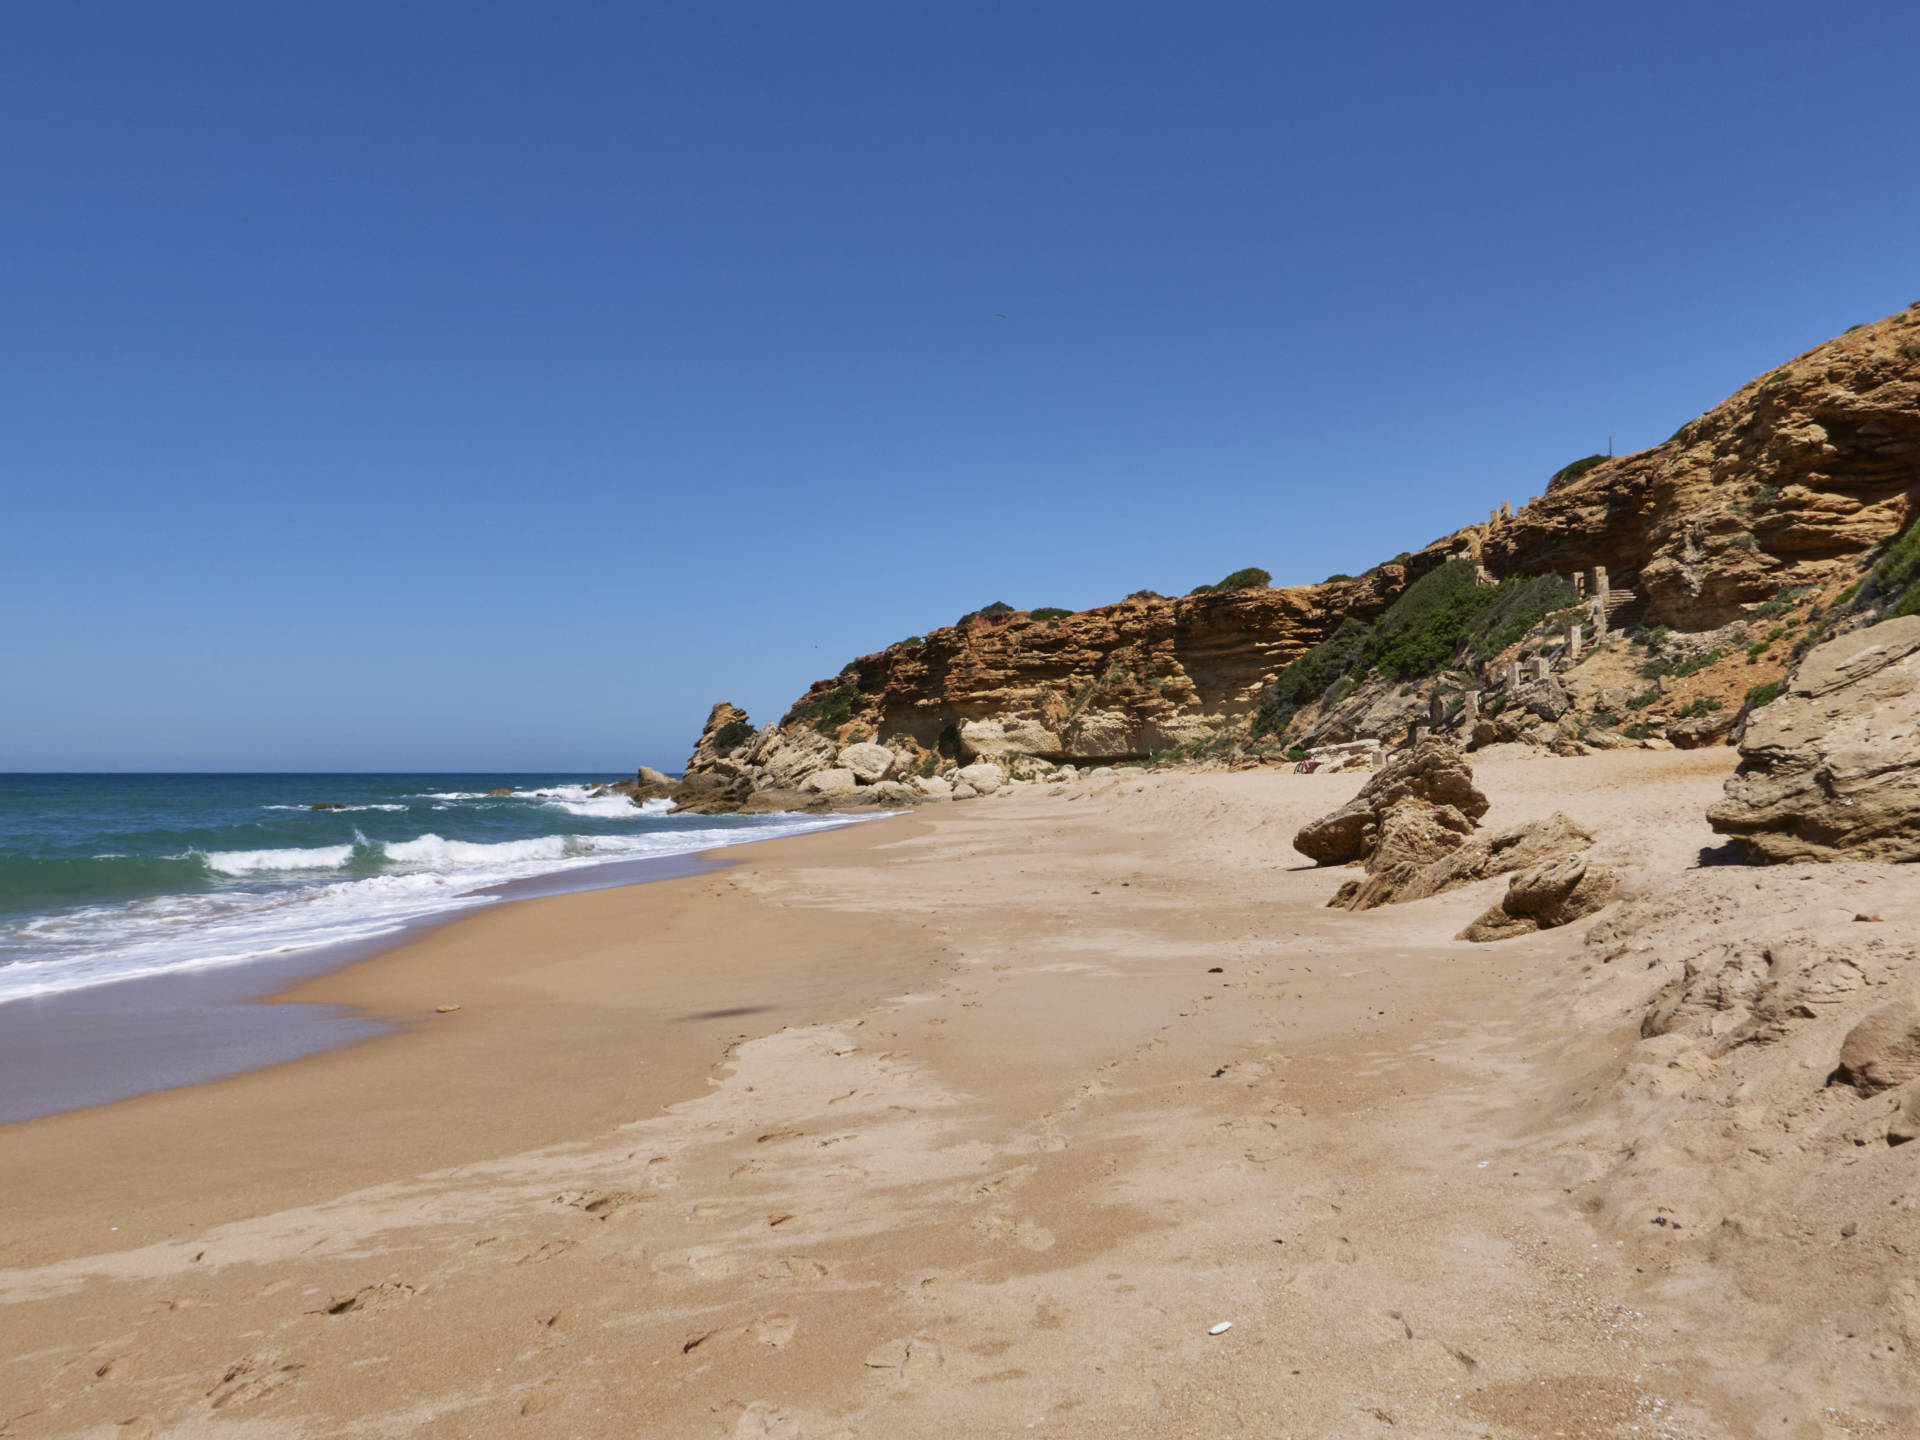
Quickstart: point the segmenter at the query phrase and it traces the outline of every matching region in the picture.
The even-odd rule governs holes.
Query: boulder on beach
[[[1343,864],[1368,857],[1378,845],[1382,818],[1403,801],[1412,800],[1434,807],[1446,806],[1469,822],[1475,822],[1490,808],[1487,798],[1473,786],[1472,773],[1457,750],[1442,740],[1430,739],[1389,759],[1347,804],[1299,829],[1293,840],[1294,848],[1323,866]]]
[[[1920,1005],[1911,998],[1902,998],[1877,1007],[1852,1027],[1841,1046],[1835,1080],[1852,1086],[1863,1095],[1893,1089],[1920,1078]]]
[[[856,774],[850,769],[840,768],[830,768],[817,771],[806,778],[805,788],[823,795],[836,796],[851,794],[857,787]]]
[[[1586,853],[1574,853],[1555,858],[1515,874],[1503,899],[1472,922],[1457,938],[1480,942],[1505,939],[1563,925],[1595,912],[1611,900],[1618,884],[1612,871],[1591,864]]]
[[[1920,859],[1920,616],[1903,616],[1842,635],[1811,650],[1786,680],[1786,694],[1749,714],[1740,744],[1741,766],[1726,783],[1724,798],[1707,812],[1709,823],[1748,858],[1765,862],[1856,860],[1911,862]]]
[[[978,762],[958,770],[955,778],[958,785],[968,787],[977,795],[992,794],[1003,785],[1003,774],[998,766],[987,762]],[[961,798],[956,792],[955,798]]]
[[[894,752],[884,746],[871,742],[862,742],[846,747],[838,753],[838,767],[850,770],[861,784],[873,784],[885,780],[896,767],[898,762]]]

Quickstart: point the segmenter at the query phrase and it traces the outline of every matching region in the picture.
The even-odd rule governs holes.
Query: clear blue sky
[[[1359,569],[1530,494],[1572,457],[1652,444],[1757,373],[1847,327],[1920,300],[1920,15],[1911,4],[1341,5],[884,4],[26,3],[0,20],[0,768],[676,768],[715,698],[772,719],[816,676],[991,601],[1085,608],[1144,586],[1175,593],[1252,563],[1291,583]]]

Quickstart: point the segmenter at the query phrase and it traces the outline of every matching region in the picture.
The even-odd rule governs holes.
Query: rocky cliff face
[[[1630,589],[1646,603],[1646,620],[1693,631],[1721,626],[1789,585],[1821,585],[1838,571],[1856,571],[1864,554],[1911,521],[1920,480],[1920,305],[1827,342],[1749,384],[1659,447],[1610,461],[1554,485],[1507,518],[1496,518],[1481,530],[1480,555],[1494,574],[1608,569],[1612,585]]]
[[[1000,620],[977,617],[856,660],[838,677],[816,683],[784,722],[817,724],[846,712],[841,732],[905,739],[953,758],[1022,754],[1057,759],[1095,760],[1139,757],[1214,734],[1245,715],[1274,676],[1347,614],[1370,616],[1384,609],[1409,579],[1441,563],[1460,543],[1443,542],[1358,578],[1307,586],[1241,590],[1176,599],[1146,598],[1042,620],[1020,611]]]
[[[1833,587],[1837,576],[1857,576],[1871,550],[1911,522],[1920,492],[1920,305],[1825,343],[1743,388],[1660,446],[1558,476],[1540,496],[1351,579],[1170,598],[1141,597],[1079,613],[1038,617],[999,606],[851,662],[837,677],[816,682],[780,722],[722,755],[705,740],[691,771],[757,766],[762,788],[795,786],[852,740],[878,739],[911,758],[936,751],[944,762],[1023,755],[1078,762],[1135,758],[1238,731],[1267,685],[1348,616],[1365,621],[1382,613],[1410,583],[1455,557],[1472,558],[1494,578],[1607,570],[1614,591],[1631,590],[1632,617],[1684,631],[1714,631],[1791,586]]]

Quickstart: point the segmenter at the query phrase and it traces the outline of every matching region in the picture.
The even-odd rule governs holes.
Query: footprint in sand
[[[966,1197],[971,1201],[989,1200],[1003,1197],[1024,1183],[1037,1172],[1037,1166],[1029,1164],[1017,1167],[974,1185]]]
[[[633,1191],[591,1191],[556,1196],[556,1202],[579,1209],[585,1214],[602,1221],[609,1220],[622,1211],[643,1202],[650,1197],[634,1192]]]
[[[333,1297],[317,1312],[330,1316],[373,1312],[412,1297],[416,1293],[413,1286],[396,1281],[365,1287],[345,1297]]]
[[[93,1378],[97,1380],[126,1380],[133,1370],[138,1357],[137,1351],[110,1357],[93,1370]]]
[[[829,1275],[829,1267],[818,1260],[801,1256],[786,1256],[775,1260],[762,1267],[758,1273],[758,1278],[764,1281],[778,1282],[789,1281],[812,1282],[824,1279]]]
[[[789,1314],[778,1313],[757,1318],[751,1326],[751,1334],[761,1343],[776,1349],[784,1348],[793,1338],[797,1330],[797,1318]]]
[[[243,1407],[260,1401],[291,1384],[305,1367],[299,1363],[280,1363],[271,1353],[246,1358],[232,1364],[207,1393],[213,1410],[222,1410],[230,1406]]]
[[[524,1398],[519,1410],[520,1416],[528,1418],[538,1415],[549,1408],[560,1396],[559,1387],[561,1383],[557,1376],[542,1380],[539,1386]]]
[[[910,1383],[944,1364],[944,1353],[938,1341],[929,1337],[916,1335],[886,1342],[868,1353],[864,1362],[869,1369],[883,1373],[898,1383]]]
[[[556,1259],[574,1248],[576,1242],[564,1239],[546,1242],[533,1251],[521,1256],[514,1264],[540,1264]]]
[[[735,1422],[730,1434],[733,1440],[809,1440],[816,1435],[822,1440],[853,1440],[853,1432],[841,1428],[825,1434],[806,1426],[800,1417],[767,1402],[757,1401],[743,1406],[735,1400],[726,1407],[724,1413],[734,1414]]]
[[[974,1222],[975,1228],[981,1230],[989,1241],[998,1242],[1012,1240],[1026,1249],[1038,1252],[1051,1248],[1056,1241],[1050,1230],[1027,1220],[1018,1220],[1012,1216],[1001,1213],[987,1216]]]

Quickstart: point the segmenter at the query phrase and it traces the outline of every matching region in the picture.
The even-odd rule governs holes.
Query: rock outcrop
[[[1632,590],[1650,621],[1685,630],[1713,629],[1791,584],[1819,584],[1838,568],[1850,574],[1877,544],[1910,524],[1920,472],[1920,305],[1826,342],[1745,386],[1661,445],[1551,482],[1545,494],[1488,525],[1478,555],[1494,574],[1577,571],[1605,565],[1615,586]]]
[[[1592,912],[1612,896],[1615,878],[1608,871],[1590,867],[1583,852],[1594,838],[1561,813],[1489,835],[1476,833],[1477,822],[1489,807],[1460,754],[1442,740],[1430,739],[1392,758],[1346,805],[1300,829],[1294,847],[1322,864],[1363,863],[1367,874],[1344,883],[1328,904],[1358,911],[1425,898],[1487,878],[1518,871],[1505,900],[1481,917],[1460,939],[1493,939],[1558,925]]]
[[[1811,650],[1789,678],[1785,694],[1749,715],[1740,745],[1741,765],[1707,818],[1749,858],[1770,862],[1849,859],[1889,861],[1920,861],[1920,616],[1905,616],[1850,632]]]
[[[936,751],[943,766],[1038,757],[1053,763],[1140,758],[1242,732],[1261,695],[1292,662],[1329,637],[1344,620],[1373,621],[1413,583],[1453,559],[1470,560],[1491,580],[1608,570],[1612,625],[1644,624],[1702,633],[1731,625],[1796,586],[1836,590],[1861,573],[1875,547],[1913,521],[1920,492],[1920,305],[1822,344],[1746,386],[1658,447],[1569,466],[1536,496],[1354,577],[1163,598],[1149,590],[1087,612],[1021,611],[1000,603],[853,661],[834,677],[816,682],[747,757],[767,788],[791,788],[852,742],[873,742],[916,759]],[[1306,745],[1373,737],[1396,743],[1426,719],[1438,678],[1411,685],[1356,676],[1315,718]],[[1551,676],[1511,695],[1503,730],[1565,753],[1578,753],[1578,735],[1534,733],[1534,726],[1592,717]],[[1715,743],[1725,732],[1714,720],[1679,729],[1666,744]],[[738,745],[695,756],[689,771],[723,775]],[[1674,706],[1633,717],[1605,711],[1622,724],[1692,722]],[[1741,671],[1739,691],[1779,672]],[[1740,648],[1771,643],[1766,632],[1736,638]],[[1456,675],[1448,694],[1482,682]]]
[[[1427,740],[1413,750],[1393,756],[1345,806],[1304,826],[1293,838],[1294,848],[1320,865],[1338,865],[1368,858],[1379,849],[1392,811],[1407,804],[1419,807],[1418,818],[1411,814],[1392,824],[1396,845],[1431,848],[1444,843],[1435,838],[1436,831],[1465,835],[1490,806],[1486,797],[1474,787],[1471,770],[1456,750],[1440,740]]]
[[[1617,887],[1616,877],[1608,869],[1593,866],[1585,853],[1571,853],[1532,866],[1514,875],[1504,898],[1472,922],[1457,938],[1477,942],[1497,941],[1564,925],[1598,911],[1612,899]]]

